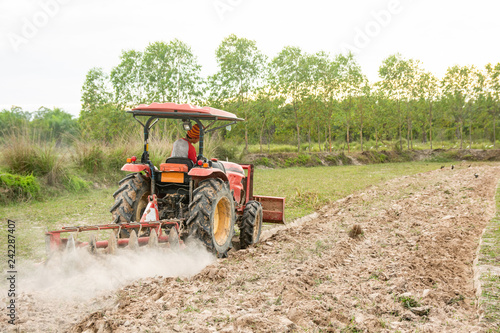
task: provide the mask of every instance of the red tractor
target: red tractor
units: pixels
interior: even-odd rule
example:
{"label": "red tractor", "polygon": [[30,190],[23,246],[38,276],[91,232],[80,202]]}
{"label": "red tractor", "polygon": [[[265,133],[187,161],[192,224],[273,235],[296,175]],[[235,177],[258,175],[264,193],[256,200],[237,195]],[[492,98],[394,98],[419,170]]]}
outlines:
{"label": "red tractor", "polygon": [[[129,112],[144,128],[144,149],[139,163],[134,156],[128,160],[121,170],[132,172],[120,181],[118,190],[113,194],[115,201],[110,210],[114,218],[113,224],[93,226],[66,227],[61,230],[47,232],[47,244],[50,250],[63,247],[88,246],[93,252],[100,248],[108,248],[108,252],[113,252],[116,247],[124,246],[135,247],[147,244],[154,246],[159,242],[168,242],[171,246],[177,246],[189,237],[199,239],[209,251],[220,257],[226,256],[228,250],[232,248],[232,240],[235,233],[235,224],[239,229],[239,248],[245,248],[259,240],[263,222],[274,223],[284,223],[284,198],[253,195],[253,165],[243,165],[206,158],[203,154],[204,135],[210,132],[243,120],[228,112],[208,107],[199,107],[187,104],[163,103],[155,103],[148,105],[140,105]],[[148,145],[149,132],[158,120],[164,118],[181,120],[185,129],[189,130],[194,123],[198,124],[200,131],[198,155],[196,164],[188,158],[170,157],[157,168],[150,160]],[[110,240],[98,241],[93,236],[89,242],[78,242],[71,237],[62,239],[60,233],[114,229]],[[230,123],[220,126],[213,126],[222,120]]]}

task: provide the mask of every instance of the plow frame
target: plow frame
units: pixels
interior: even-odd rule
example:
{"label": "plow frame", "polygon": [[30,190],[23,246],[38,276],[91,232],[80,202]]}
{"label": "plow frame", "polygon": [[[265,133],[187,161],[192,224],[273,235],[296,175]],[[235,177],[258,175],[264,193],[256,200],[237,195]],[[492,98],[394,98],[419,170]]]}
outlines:
{"label": "plow frame", "polygon": [[[63,249],[67,244],[69,238],[61,238],[61,233],[76,233],[75,239],[77,238],[80,232],[92,231],[117,230],[118,235],[122,229],[138,229],[137,235],[144,229],[154,229],[158,237],[158,242],[163,243],[168,242],[168,235],[165,235],[162,228],[164,226],[173,226],[179,235],[181,220],[161,220],[156,222],[135,222],[114,224],[110,224],[86,226],[81,226],[63,227],[62,229],[53,231],[47,231],[45,235],[46,248],[48,253]],[[101,241],[96,241],[96,248],[107,248],[109,243],[106,239]],[[128,238],[117,239],[118,246],[121,247],[127,246],[129,242]],[[149,240],[149,237],[139,237],[137,242],[141,245],[147,244]],[[85,247],[89,245],[89,242],[83,242],[75,240],[75,245],[77,247]]]}

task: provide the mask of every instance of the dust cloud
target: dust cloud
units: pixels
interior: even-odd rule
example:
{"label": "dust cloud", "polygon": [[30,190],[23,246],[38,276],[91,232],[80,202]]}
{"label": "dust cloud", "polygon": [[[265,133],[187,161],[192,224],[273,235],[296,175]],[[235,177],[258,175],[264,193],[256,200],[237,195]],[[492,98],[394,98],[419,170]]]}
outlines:
{"label": "dust cloud", "polygon": [[[41,264],[26,261],[18,267],[17,295],[16,300],[17,309],[15,326],[7,324],[7,316],[0,317],[0,332],[67,332],[70,325],[76,323],[79,318],[90,311],[96,311],[115,303],[117,296],[117,291],[121,288],[146,278],[159,277],[176,277],[185,278],[192,277],[217,259],[196,241],[188,240],[186,248],[178,250],[160,247],[156,248],[142,247],[136,250],[124,248],[118,249],[116,254],[90,254],[86,248],[78,248],[71,251],[57,252],[48,260]],[[8,301],[1,298],[2,303]]]}
{"label": "dust cloud", "polygon": [[37,266],[25,267],[21,270],[24,274],[20,277],[19,288],[22,293],[43,293],[51,297],[77,300],[82,299],[88,299],[97,295],[102,292],[114,290],[138,279],[158,276],[169,277],[188,277],[193,276],[215,260],[214,256],[206,251],[200,244],[191,243],[185,249],[173,251],[168,248],[153,248],[142,247],[134,251],[127,249],[119,249],[115,255],[98,254],[94,255],[89,253],[85,248],[78,248],[74,250],[55,254],[46,262]]}

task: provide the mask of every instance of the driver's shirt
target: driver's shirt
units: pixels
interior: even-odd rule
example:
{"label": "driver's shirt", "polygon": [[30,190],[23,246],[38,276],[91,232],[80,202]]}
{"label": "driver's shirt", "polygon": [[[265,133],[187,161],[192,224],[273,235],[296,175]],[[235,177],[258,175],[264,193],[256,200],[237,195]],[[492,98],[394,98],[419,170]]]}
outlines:
{"label": "driver's shirt", "polygon": [[174,142],[171,157],[182,157],[186,158],[186,157],[192,160],[195,165],[196,163],[196,151],[193,145],[188,141],[184,138],[180,138],[182,139],[179,139]]}

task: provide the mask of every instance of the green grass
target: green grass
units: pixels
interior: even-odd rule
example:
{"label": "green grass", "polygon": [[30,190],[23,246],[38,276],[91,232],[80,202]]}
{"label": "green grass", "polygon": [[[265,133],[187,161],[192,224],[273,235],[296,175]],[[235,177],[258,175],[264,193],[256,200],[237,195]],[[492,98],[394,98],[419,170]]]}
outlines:
{"label": "green grass", "polygon": [[411,296],[400,296],[399,298],[398,296],[398,301],[401,302],[404,308],[408,308],[409,309],[415,307],[419,307],[420,305],[420,303]]}
{"label": "green grass", "polygon": [[488,326],[496,331],[500,328],[500,277],[498,274],[498,270],[500,270],[500,188],[498,186],[496,196],[496,208],[497,212],[495,216],[489,223],[483,236],[483,243],[480,250],[479,265],[495,266],[497,269],[497,274],[490,272],[483,273],[481,276],[482,289],[482,293],[480,301],[484,312],[484,320]]}
{"label": "green grass", "polygon": [[[366,141],[363,142],[363,150],[367,151],[374,150],[393,150],[396,145],[399,147],[399,140],[388,141],[384,141],[385,144],[372,140]],[[283,144],[269,144],[262,144],[262,153],[276,153],[297,152],[297,145]],[[486,140],[472,140],[472,147],[467,139],[463,141],[463,149],[493,149],[493,142]],[[460,149],[460,141],[448,141],[434,140],[432,149]],[[347,144],[342,140],[332,141],[332,152],[347,150]],[[424,143],[414,140],[412,147],[415,150],[423,150],[430,149],[430,142]],[[350,152],[361,152],[361,144],[358,140],[350,143]],[[247,150],[251,153],[260,153],[260,144],[250,144]],[[311,142],[311,152],[319,152],[320,150],[317,142]],[[300,152],[309,152],[309,144],[302,142]],[[244,148],[244,144],[234,145],[236,152],[242,152]],[[321,151],[325,152],[328,151],[328,144],[323,142],[321,145]],[[403,151],[408,148],[406,140],[403,140]],[[497,142],[495,149],[500,149],[500,142]]]}
{"label": "green grass", "polygon": [[[440,163],[419,163],[382,164],[361,166],[324,167],[309,168],[301,167],[283,169],[257,169],[254,178],[254,193],[259,195],[278,196],[286,196],[286,209],[285,216],[287,221],[306,215],[325,204],[346,196],[353,192],[396,177],[414,174],[431,170],[439,169]],[[44,240],[44,233],[46,229],[54,230],[65,226],[99,224],[112,223],[111,215],[108,210],[113,203],[112,194],[118,187],[112,186],[105,189],[95,189],[48,198],[44,201],[25,202],[6,206],[0,206],[0,220],[5,227],[7,219],[16,220],[16,243],[17,257],[38,260],[43,259],[45,255]],[[0,239],[6,251],[7,230],[3,226],[0,230]],[[83,234],[79,237],[85,238]]]}
{"label": "green grass", "polygon": [[[68,194],[42,201],[23,202],[0,207],[0,220],[2,223],[0,230],[0,241],[2,244],[2,250],[7,254],[7,232],[6,223],[7,219],[14,220],[16,224],[15,237],[16,235],[16,254],[17,258],[27,258],[35,260],[40,260],[44,258],[45,254],[45,243],[44,234],[47,229],[52,230],[58,229],[65,226],[111,223],[111,215],[109,209],[113,202],[112,194],[115,190],[113,187],[108,189],[87,191],[75,194]],[[5,263],[0,261],[0,267],[4,267]]]}
{"label": "green grass", "polygon": [[357,166],[317,167],[312,168],[298,167],[283,169],[257,169],[254,176],[254,194],[259,195],[277,196],[286,197],[286,209],[285,216],[287,221],[312,213],[317,208],[346,196],[356,191],[381,182],[405,175],[410,175],[440,168],[441,164],[437,163],[413,162],[415,163],[393,163]]}

